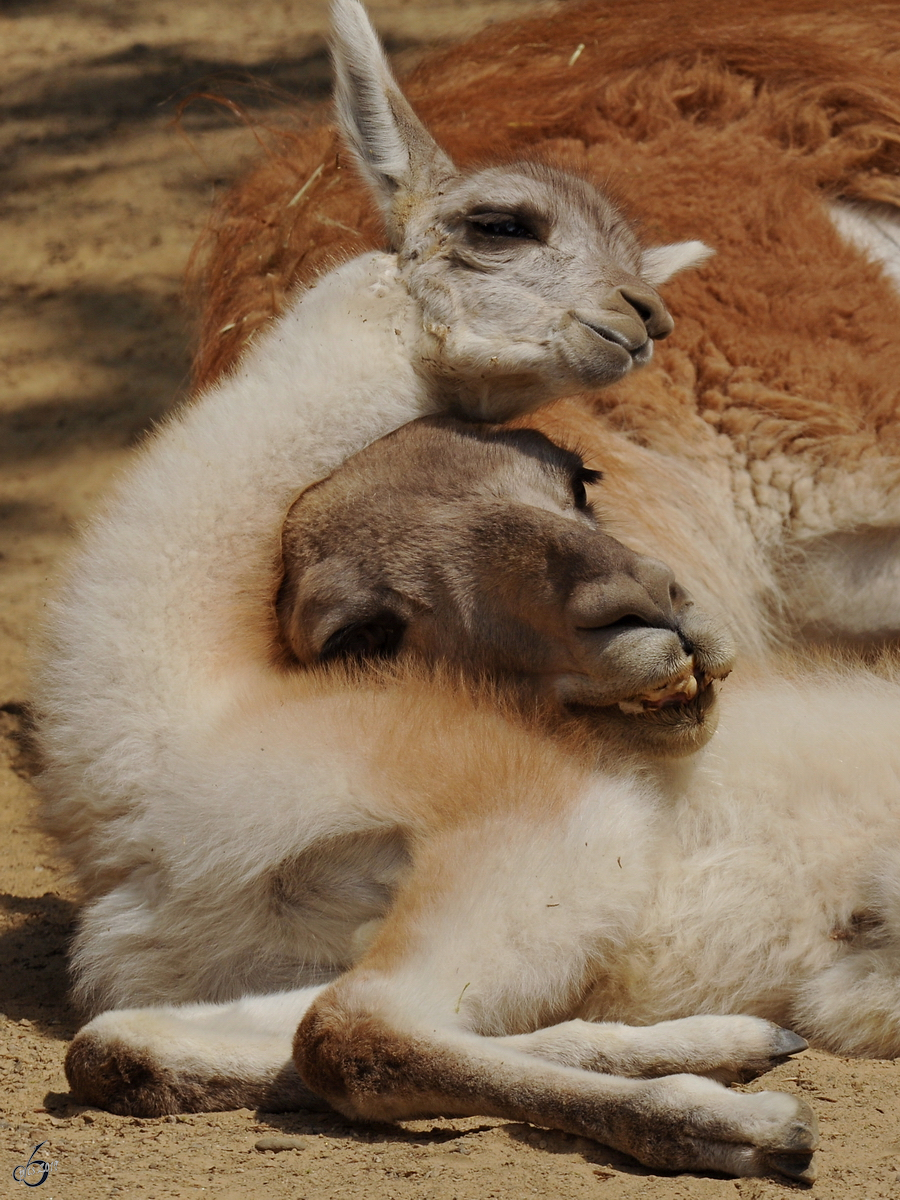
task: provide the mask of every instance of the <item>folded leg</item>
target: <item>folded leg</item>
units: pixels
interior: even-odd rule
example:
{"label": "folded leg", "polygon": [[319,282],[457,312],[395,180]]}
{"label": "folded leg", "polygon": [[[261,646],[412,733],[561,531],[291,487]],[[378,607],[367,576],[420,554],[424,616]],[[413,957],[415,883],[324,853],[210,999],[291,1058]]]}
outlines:
{"label": "folded leg", "polygon": [[[896,640],[900,634],[900,515],[895,515],[893,526],[883,522],[876,527],[873,519],[848,532],[841,532],[797,542],[786,554],[781,569],[781,580],[789,618],[800,634],[813,640],[841,639],[861,646]],[[893,492],[900,492],[900,485],[894,483]],[[894,473],[900,472],[900,465],[895,465]]]}
{"label": "folded leg", "polygon": [[[420,1026],[401,1029],[373,1012],[371,982],[362,977],[338,982],[315,1003],[300,1025],[294,1047],[298,1068],[310,1087],[351,1118],[394,1120],[434,1116],[492,1116],[535,1124],[589,1137],[631,1155],[649,1167],[671,1170],[715,1170],[738,1176],[780,1175],[809,1182],[816,1178],[812,1158],[817,1142],[816,1118],[803,1100],[783,1093],[740,1094],[696,1075],[675,1074],[648,1080],[597,1073],[551,1063],[510,1048],[509,1039],[484,1037],[458,1029]],[[373,990],[384,995],[383,980]]]}
{"label": "folded leg", "polygon": [[310,1088],[351,1118],[393,1120],[437,1115],[498,1116],[584,1135],[631,1154],[653,1168],[718,1170],[741,1176],[775,1173],[808,1181],[814,1177],[815,1119],[804,1101],[781,1093],[736,1094],[710,1079],[679,1073],[656,1078],[626,1078],[623,1073],[659,1075],[661,1071],[755,1072],[804,1044],[763,1021],[742,1017],[699,1017],[641,1030],[572,1020],[549,1027],[548,1017],[575,1011],[593,972],[602,970],[601,953],[619,954],[644,880],[632,827],[617,829],[615,806],[599,814],[594,806],[540,819],[490,820],[437,836],[421,852],[376,942],[359,965],[319,995],[300,1024],[293,1048],[298,1070]]}
{"label": "folded leg", "polygon": [[192,1111],[218,1111],[244,1107],[278,1111],[327,1108],[302,1082],[291,1060],[291,1043],[296,1027],[322,987],[311,987],[264,996],[249,996],[229,1003],[139,1008],[105,1012],[86,1025],[71,1043],[66,1060],[66,1074],[75,1099],[119,1113],[145,1117]]}

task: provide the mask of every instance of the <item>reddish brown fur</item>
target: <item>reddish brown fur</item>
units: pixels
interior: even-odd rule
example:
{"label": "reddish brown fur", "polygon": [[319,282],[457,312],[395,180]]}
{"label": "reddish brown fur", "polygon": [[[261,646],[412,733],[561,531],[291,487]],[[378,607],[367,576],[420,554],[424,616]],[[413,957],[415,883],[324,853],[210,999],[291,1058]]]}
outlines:
{"label": "reddish brown fur", "polygon": [[418,663],[395,667],[370,668],[362,675],[335,665],[320,674],[303,673],[299,689],[295,675],[267,679],[260,692],[248,686],[242,708],[264,723],[268,706],[277,711],[302,696],[309,702],[303,713],[304,731],[311,741],[340,750],[349,727],[356,731],[356,757],[369,775],[368,786],[385,795],[391,819],[416,841],[505,809],[513,799],[523,811],[531,805],[548,813],[566,804],[565,797],[580,787],[585,767],[596,760],[604,745],[595,730],[583,724],[561,724],[559,716],[536,707],[532,715],[486,685],[479,696],[471,682],[439,668],[427,674]]}
{"label": "reddish brown fur", "polygon": [[[675,339],[659,348],[656,367],[605,391],[592,402],[618,427],[662,449],[689,441],[698,456],[716,456],[716,434],[725,433],[737,450],[758,456],[804,448],[813,437],[823,459],[849,464],[879,437],[894,442],[895,379],[900,375],[900,302],[876,267],[861,271],[857,253],[840,242],[819,202],[822,195],[900,202],[900,82],[896,53],[884,52],[892,30],[900,36],[900,9],[841,0],[824,10],[816,0],[754,0],[740,8],[701,0],[636,0],[626,6],[595,0],[487,30],[462,46],[430,58],[405,82],[409,96],[429,127],[460,163],[535,154],[592,178],[622,201],[651,242],[702,236],[718,253],[704,272],[679,279],[666,292],[679,319]],[[194,377],[200,387],[234,364],[250,334],[282,306],[286,292],[336,261],[382,241],[371,203],[329,127],[284,139],[283,153],[269,158],[222,202],[208,237],[205,313]],[[321,172],[293,208],[288,203],[321,166]],[[572,66],[566,65],[581,42],[585,48]]]}

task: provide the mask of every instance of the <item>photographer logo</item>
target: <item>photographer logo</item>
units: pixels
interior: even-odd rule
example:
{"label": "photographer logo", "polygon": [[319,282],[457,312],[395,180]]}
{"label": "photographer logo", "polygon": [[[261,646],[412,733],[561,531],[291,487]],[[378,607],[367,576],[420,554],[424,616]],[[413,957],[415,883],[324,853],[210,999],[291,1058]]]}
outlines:
{"label": "photographer logo", "polygon": [[42,1185],[47,1179],[51,1173],[58,1170],[58,1160],[48,1161],[37,1156],[46,1142],[41,1142],[35,1146],[27,1162],[16,1166],[12,1173],[14,1180],[30,1187],[36,1187]]}

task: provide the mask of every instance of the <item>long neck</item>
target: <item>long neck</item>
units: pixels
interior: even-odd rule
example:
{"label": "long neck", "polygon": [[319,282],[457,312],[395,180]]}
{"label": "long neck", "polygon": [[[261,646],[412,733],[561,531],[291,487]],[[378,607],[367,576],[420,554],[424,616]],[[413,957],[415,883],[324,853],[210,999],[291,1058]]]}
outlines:
{"label": "long neck", "polygon": [[44,687],[51,711],[84,709],[79,723],[111,721],[123,731],[131,714],[137,740],[184,716],[240,676],[241,666],[264,655],[273,630],[267,623],[277,571],[281,525],[289,505],[301,490],[324,477],[349,455],[407,421],[433,411],[433,403],[412,366],[409,348],[418,333],[417,311],[397,279],[394,257],[373,253],[343,265],[302,296],[248,354],[240,369],[170,421],[123,480],[108,510],[91,531],[56,610],[53,656]]}

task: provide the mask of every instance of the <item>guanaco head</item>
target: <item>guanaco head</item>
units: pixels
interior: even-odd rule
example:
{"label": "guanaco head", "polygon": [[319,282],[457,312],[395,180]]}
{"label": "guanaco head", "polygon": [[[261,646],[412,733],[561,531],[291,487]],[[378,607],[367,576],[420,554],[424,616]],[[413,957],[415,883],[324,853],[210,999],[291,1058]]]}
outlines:
{"label": "guanaco head", "polygon": [[283,531],[284,576],[278,600],[279,626],[300,664],[386,659],[452,664],[471,679],[491,679],[512,694],[545,700],[549,710],[616,727],[642,746],[679,754],[697,748],[712,732],[713,681],[728,673],[732,660],[731,642],[724,628],[698,610],[664,564],[635,553],[604,532],[587,496],[600,477],[575,454],[552,443],[542,433],[461,423],[451,418],[426,418],[403,427],[354,456],[328,478],[304,492],[291,509]]}
{"label": "guanaco head", "polygon": [[421,310],[421,341],[414,354],[421,373],[431,376],[462,416],[499,420],[569,391],[611,384],[650,359],[654,341],[670,334],[674,323],[655,288],[681,269],[701,263],[712,252],[699,241],[645,249],[615,205],[588,183],[544,164],[521,162],[462,173],[421,124],[398,87],[361,5],[354,0],[337,0],[333,7],[333,49],[338,117],[344,137],[381,206],[403,281]]}

